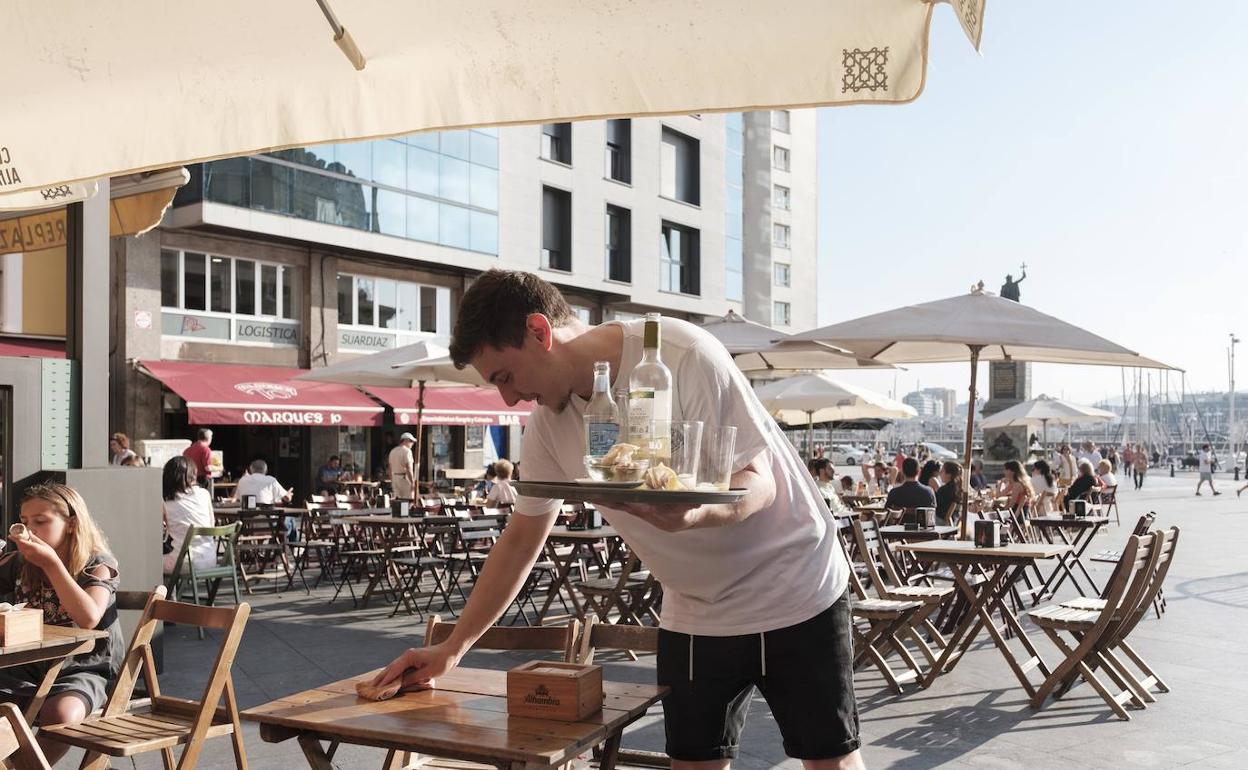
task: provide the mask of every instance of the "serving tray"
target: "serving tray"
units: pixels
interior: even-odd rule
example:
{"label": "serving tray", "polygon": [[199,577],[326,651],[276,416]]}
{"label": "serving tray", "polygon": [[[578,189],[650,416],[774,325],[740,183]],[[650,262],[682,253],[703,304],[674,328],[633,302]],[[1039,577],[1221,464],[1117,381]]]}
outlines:
{"label": "serving tray", "polygon": [[529,481],[515,481],[512,485],[518,494],[528,497],[566,499],[607,504],[614,503],[637,503],[654,505],[673,504],[716,504],[737,502],[746,495],[748,489],[712,490],[689,490],[673,491],[638,488],[603,487],[592,483]]}

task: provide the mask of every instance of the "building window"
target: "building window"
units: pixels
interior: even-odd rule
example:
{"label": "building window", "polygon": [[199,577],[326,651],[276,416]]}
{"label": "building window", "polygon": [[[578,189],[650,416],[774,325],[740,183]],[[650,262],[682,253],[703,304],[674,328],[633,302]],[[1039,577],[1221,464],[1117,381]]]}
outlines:
{"label": "building window", "polygon": [[572,165],[572,123],[553,123],[542,125],[542,136],[541,157],[567,165]]}
{"label": "building window", "polygon": [[631,212],[627,209],[612,205],[606,205],[605,242],[608,280],[631,283]]}
{"label": "building window", "polygon": [[294,269],[289,266],[197,252],[163,249],[161,253],[161,282],[162,334],[220,341],[265,342],[280,344],[297,344],[298,328],[295,319]]}
{"label": "building window", "polygon": [[776,286],[783,287],[791,287],[791,265],[778,262],[774,264],[774,281]]}
{"label": "building window", "polygon": [[605,173],[607,178],[624,183],[631,183],[631,119],[615,119],[606,121]]}
{"label": "building window", "polygon": [[[338,320],[340,348],[363,350],[385,349],[424,336],[449,333],[449,289],[381,278],[339,273],[337,277]],[[381,335],[375,333],[379,329],[398,333]],[[439,312],[439,306],[445,307],[445,312]]]}
{"label": "building window", "polygon": [[695,295],[700,295],[700,234],[698,230],[664,221],[661,230],[660,259],[660,290]]}
{"label": "building window", "polygon": [[588,307],[577,305],[570,305],[571,309],[576,318],[587,325],[592,323],[591,319],[592,317],[591,309]]}
{"label": "building window", "polygon": [[790,112],[787,110],[772,110],[772,129],[784,133],[790,133]]}
{"label": "building window", "polygon": [[789,302],[784,302],[774,301],[773,325],[778,326],[789,326],[791,323],[791,307]]}
{"label": "building window", "polygon": [[498,140],[494,128],[415,134],[401,138],[292,149],[202,164],[192,178],[197,190],[182,189],[175,198],[175,206],[205,200],[322,223],[493,254],[497,254]]}
{"label": "building window", "polygon": [[773,226],[773,246],[777,248],[790,249],[791,229],[789,225],[775,223]]}
{"label": "building window", "polygon": [[786,172],[790,170],[790,152],[788,148],[773,146],[773,168]]}
{"label": "building window", "polygon": [[791,210],[791,193],[790,188],[780,185],[774,185],[773,192],[773,206],[778,209],[783,210]]}
{"label": "building window", "polygon": [[543,226],[542,233],[542,251],[541,266],[550,269],[570,272],[572,268],[571,237],[571,194],[566,191],[543,186],[542,211]]}
{"label": "building window", "polygon": [[668,128],[663,127],[660,151],[661,167],[660,194],[665,197],[694,205],[700,205],[700,144],[698,140]]}

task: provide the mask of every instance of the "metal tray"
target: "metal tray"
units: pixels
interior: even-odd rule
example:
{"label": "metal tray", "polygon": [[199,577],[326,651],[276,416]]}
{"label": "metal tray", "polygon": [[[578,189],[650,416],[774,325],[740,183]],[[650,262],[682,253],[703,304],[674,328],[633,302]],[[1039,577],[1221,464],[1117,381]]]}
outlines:
{"label": "metal tray", "polygon": [[749,491],[745,489],[732,489],[724,491],[704,490],[676,491],[654,490],[639,488],[608,488],[572,482],[517,481],[512,484],[518,494],[528,497],[587,501],[606,504],[615,503],[638,503],[655,505],[670,504],[716,504],[738,502]]}

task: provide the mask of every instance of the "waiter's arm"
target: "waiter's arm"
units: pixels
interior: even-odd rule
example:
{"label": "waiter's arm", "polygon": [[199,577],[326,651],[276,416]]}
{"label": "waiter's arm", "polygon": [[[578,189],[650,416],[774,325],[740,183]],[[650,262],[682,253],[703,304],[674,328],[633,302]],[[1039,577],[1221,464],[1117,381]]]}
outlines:
{"label": "waiter's arm", "polygon": [[771,470],[770,450],[764,450],[757,455],[743,468],[731,475],[730,488],[748,490],[744,497],[735,503],[696,506],[668,505],[612,504],[608,506],[641,518],[657,528],[669,531],[721,526],[739,523],[755,513],[771,505],[776,496],[776,482]]}

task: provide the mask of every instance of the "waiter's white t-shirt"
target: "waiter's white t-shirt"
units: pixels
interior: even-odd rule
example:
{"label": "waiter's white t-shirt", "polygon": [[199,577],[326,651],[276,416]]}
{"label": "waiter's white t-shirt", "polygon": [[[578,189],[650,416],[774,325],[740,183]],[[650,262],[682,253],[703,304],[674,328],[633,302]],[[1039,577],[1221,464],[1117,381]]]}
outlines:
{"label": "waiter's white t-shirt", "polygon": [[[719,341],[699,327],[676,319],[662,319],[661,358],[673,374],[672,420],[702,420],[706,426],[737,426],[734,471],[742,469],[756,456],[768,449],[776,488],[775,502],[739,523],[670,533],[658,529],[640,519],[602,505],[600,509],[649,570],[663,583],[664,597],[661,627],[681,633],[714,636],[753,634],[788,627],[810,619],[831,606],[845,592],[849,569],[836,538],[835,526],[813,478]],[[575,395],[562,413],[541,406],[534,409],[523,435],[521,467],[526,481],[565,481],[584,477],[583,414],[587,401]],[[624,382],[641,357],[644,320],[623,322],[624,342],[617,382]],[[562,501],[520,496],[514,509],[517,515],[546,515],[558,509]]]}

